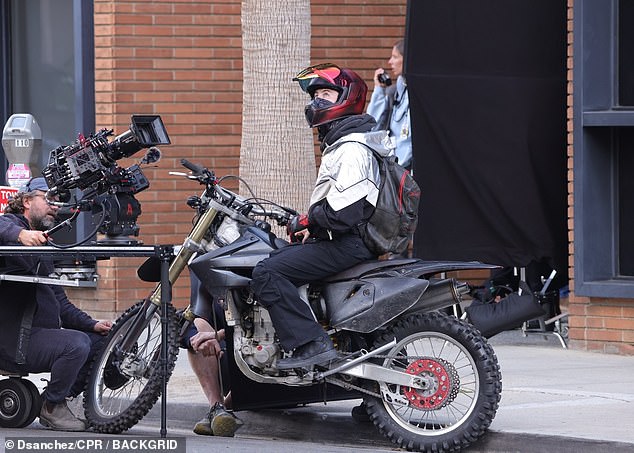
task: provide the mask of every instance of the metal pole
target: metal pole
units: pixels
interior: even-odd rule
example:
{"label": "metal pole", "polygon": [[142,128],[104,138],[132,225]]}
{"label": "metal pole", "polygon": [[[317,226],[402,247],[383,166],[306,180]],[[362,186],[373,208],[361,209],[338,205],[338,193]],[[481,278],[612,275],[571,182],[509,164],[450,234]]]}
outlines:
{"label": "metal pole", "polygon": [[165,438],[167,433],[166,425],[167,411],[167,395],[168,355],[168,320],[168,306],[171,300],[171,285],[169,279],[169,272],[170,258],[173,254],[173,250],[171,246],[160,246],[161,274],[161,323],[162,327],[161,346],[161,363],[160,367],[161,371],[162,387],[161,412],[161,423],[160,434],[162,438]]}

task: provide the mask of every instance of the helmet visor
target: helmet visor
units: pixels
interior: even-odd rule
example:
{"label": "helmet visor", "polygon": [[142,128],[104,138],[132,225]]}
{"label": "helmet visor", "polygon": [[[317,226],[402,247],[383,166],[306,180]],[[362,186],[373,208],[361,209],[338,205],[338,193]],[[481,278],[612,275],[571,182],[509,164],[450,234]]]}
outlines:
{"label": "helmet visor", "polygon": [[326,80],[331,84],[336,85],[335,80],[341,73],[341,69],[336,65],[329,63],[325,63],[317,65],[311,66],[299,72],[292,80],[298,82],[302,91],[307,92],[308,85],[316,78],[320,78]]}

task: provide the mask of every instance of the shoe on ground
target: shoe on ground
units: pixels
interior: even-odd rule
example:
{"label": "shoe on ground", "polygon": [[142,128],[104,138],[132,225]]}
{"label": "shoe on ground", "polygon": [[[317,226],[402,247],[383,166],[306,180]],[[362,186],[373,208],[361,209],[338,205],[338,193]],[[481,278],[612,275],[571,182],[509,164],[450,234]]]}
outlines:
{"label": "shoe on ground", "polygon": [[366,423],[371,422],[370,416],[369,416],[365,402],[362,402],[361,404],[352,408],[351,413],[353,420],[360,423]]}
{"label": "shoe on ground", "polygon": [[227,411],[222,404],[216,403],[210,409],[206,416],[197,423],[194,428],[194,433],[201,435],[205,435],[221,437],[233,437],[235,433],[243,424],[243,422],[231,412]]}
{"label": "shoe on ground", "polygon": [[66,402],[67,406],[73,415],[78,419],[82,421],[86,424],[86,419],[85,417],[83,403],[84,405],[84,396],[82,392],[81,394],[73,397],[66,397]]}
{"label": "shoe on ground", "polygon": [[71,411],[67,405],[66,399],[62,402],[57,404],[46,401],[43,402],[40,412],[39,418],[40,424],[53,430],[66,431],[85,431],[86,427],[85,422],[77,418]]}
{"label": "shoe on ground", "polygon": [[195,424],[193,431],[195,434],[202,435],[213,436],[213,432],[211,428],[211,421],[210,417],[211,409],[204,417]]}
{"label": "shoe on ground", "polygon": [[322,364],[338,358],[338,354],[331,339],[328,335],[324,335],[296,348],[291,357],[282,359],[277,362],[277,368],[281,370],[299,368],[312,368],[312,366]]}

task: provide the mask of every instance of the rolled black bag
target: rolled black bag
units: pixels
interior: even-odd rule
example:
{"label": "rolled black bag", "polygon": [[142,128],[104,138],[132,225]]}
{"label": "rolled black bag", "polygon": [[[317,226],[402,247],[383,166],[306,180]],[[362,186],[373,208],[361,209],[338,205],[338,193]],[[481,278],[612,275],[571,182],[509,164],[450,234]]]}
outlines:
{"label": "rolled black bag", "polygon": [[530,291],[523,291],[522,295],[515,293],[510,294],[498,302],[483,303],[479,301],[475,300],[470,306],[465,308],[471,323],[481,332],[484,337],[489,338],[501,332],[521,326],[523,322],[544,316],[546,312],[542,306]]}

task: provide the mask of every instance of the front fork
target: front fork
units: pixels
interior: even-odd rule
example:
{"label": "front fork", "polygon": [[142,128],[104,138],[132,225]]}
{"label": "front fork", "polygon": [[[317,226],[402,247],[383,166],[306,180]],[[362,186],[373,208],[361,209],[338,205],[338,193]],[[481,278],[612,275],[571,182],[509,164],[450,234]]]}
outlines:
{"label": "front fork", "polygon": [[[192,256],[202,250],[201,242],[209,228],[219,211],[214,208],[209,208],[202,214],[176,255],[169,268],[169,273],[170,291],[172,286],[179,277],[189,262]],[[116,350],[118,354],[132,349],[141,333],[148,325],[153,316],[161,306],[162,286],[160,282],[149,297],[145,299],[143,305],[136,315],[131,327],[124,335]],[[188,323],[193,321],[194,317],[188,306],[183,315],[185,319]]]}

